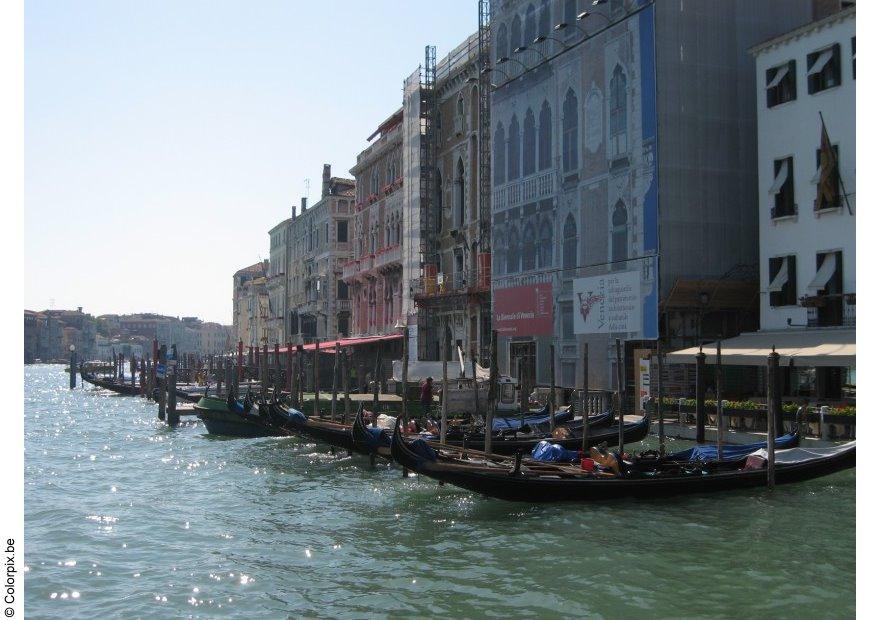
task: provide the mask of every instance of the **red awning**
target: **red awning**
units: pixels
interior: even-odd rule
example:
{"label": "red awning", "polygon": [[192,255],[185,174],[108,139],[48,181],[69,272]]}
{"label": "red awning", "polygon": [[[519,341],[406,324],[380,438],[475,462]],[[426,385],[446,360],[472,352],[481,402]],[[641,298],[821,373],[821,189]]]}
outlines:
{"label": "red awning", "polygon": [[[378,342],[394,340],[403,338],[403,334],[390,334],[386,335],[348,338],[343,338],[338,340],[321,342],[319,344],[319,351],[330,354],[335,352],[337,346],[344,347],[372,344]],[[316,347],[315,343],[302,345],[303,350],[308,351],[313,351]],[[286,347],[282,346],[279,350],[282,354],[286,352]],[[297,346],[292,346],[293,351],[297,349]]]}

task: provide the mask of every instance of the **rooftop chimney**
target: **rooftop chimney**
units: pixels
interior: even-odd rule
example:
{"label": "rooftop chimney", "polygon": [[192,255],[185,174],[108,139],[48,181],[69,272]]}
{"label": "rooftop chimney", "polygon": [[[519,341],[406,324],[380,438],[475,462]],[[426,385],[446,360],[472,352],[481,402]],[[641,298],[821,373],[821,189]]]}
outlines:
{"label": "rooftop chimney", "polygon": [[305,211],[307,207],[307,198],[302,196],[301,201],[301,213],[303,214]]}
{"label": "rooftop chimney", "polygon": [[331,164],[323,164],[322,183],[322,199],[329,195],[330,191]]}
{"label": "rooftop chimney", "polygon": [[297,214],[297,207],[293,205],[292,208],[292,219],[295,219]]}

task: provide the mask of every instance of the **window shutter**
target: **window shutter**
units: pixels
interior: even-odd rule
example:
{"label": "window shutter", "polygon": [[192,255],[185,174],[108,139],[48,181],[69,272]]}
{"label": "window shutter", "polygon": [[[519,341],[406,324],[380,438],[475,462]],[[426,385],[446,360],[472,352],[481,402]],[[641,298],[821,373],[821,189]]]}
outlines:
{"label": "window shutter", "polygon": [[833,55],[832,56],[831,63],[833,64],[836,83],[834,84],[838,87],[841,83],[841,66],[842,64],[841,59],[840,48],[840,44],[837,43],[833,46],[832,51]]}
{"label": "window shutter", "polygon": [[798,305],[796,281],[796,255],[787,256],[788,268],[788,281],[785,287],[785,305]]}

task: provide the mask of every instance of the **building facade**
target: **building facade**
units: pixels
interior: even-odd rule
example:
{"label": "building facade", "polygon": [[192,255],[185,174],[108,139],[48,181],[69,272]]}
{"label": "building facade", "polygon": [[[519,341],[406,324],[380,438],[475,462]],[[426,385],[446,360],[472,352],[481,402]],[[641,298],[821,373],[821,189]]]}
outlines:
{"label": "building facade", "polygon": [[437,63],[435,73],[433,130],[428,138],[434,151],[433,192],[426,206],[432,214],[420,221],[425,258],[421,277],[413,280],[412,287],[417,315],[419,359],[440,360],[441,334],[449,355],[454,357],[458,346],[467,356],[472,349],[479,358],[482,345],[488,345],[491,328],[489,238],[491,223],[488,203],[482,206],[479,185],[480,142],[478,37],[475,33]]}
{"label": "building facade", "polygon": [[402,279],[402,254],[405,245],[410,243],[404,219],[405,208],[402,189],[405,181],[402,164],[403,110],[398,110],[382,123],[368,139],[374,142],[358,155],[356,165],[349,171],[355,178],[355,199],[351,235],[351,257],[342,265],[341,278],[348,288],[352,323],[349,331],[354,335],[383,335],[397,331],[394,326],[404,318],[404,303],[405,291]]}
{"label": "building facade", "polygon": [[237,271],[233,277],[233,328],[235,341],[242,342],[246,346],[262,346],[263,339],[267,337],[268,319],[267,275],[269,268],[269,260],[264,260]]}
{"label": "building facade", "polygon": [[[757,45],[751,50],[756,62],[758,154],[759,176],[760,330],[771,332],[810,330],[822,344],[829,345],[836,336],[853,343],[855,338],[856,129],[855,8],[851,7]],[[787,393],[836,398],[842,395],[842,386],[855,384],[855,367],[798,368],[788,376]],[[825,149],[828,142],[832,155]]]}
{"label": "building facade", "polygon": [[494,87],[491,112],[493,193],[492,216],[493,321],[499,333],[499,367],[505,372],[539,384],[549,382],[551,344],[558,384],[569,387],[582,385],[582,346],[589,345],[590,387],[616,387],[616,338],[624,340],[627,384],[632,385],[636,358],[649,355],[658,338],[671,348],[739,330],[756,319],[756,96],[752,87],[753,61],[742,53],[749,45],[809,21],[812,6],[799,2],[734,0],[707,4],[676,1],[614,0],[596,3],[561,0],[534,2],[510,0],[492,5],[492,62]]}
{"label": "building facade", "polygon": [[286,342],[286,330],[287,316],[286,307],[288,296],[288,268],[290,248],[288,241],[291,234],[292,218],[287,218],[269,230],[270,248],[270,254],[267,283],[270,313],[268,333],[269,342]]}
{"label": "building facade", "polygon": [[351,328],[349,288],[342,278],[343,266],[351,256],[351,229],[353,220],[355,193],[355,180],[331,176],[331,166],[327,163],[323,167],[321,198],[308,209],[306,199],[302,199],[300,216],[293,210],[289,231],[289,250],[287,286],[287,340],[294,344],[312,342],[315,338],[332,340],[349,334]]}

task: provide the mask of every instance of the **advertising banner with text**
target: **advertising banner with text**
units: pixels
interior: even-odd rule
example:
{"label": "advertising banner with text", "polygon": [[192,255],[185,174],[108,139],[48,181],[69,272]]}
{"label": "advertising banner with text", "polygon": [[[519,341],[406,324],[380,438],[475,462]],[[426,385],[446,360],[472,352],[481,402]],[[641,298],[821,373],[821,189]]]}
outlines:
{"label": "advertising banner with text", "polygon": [[494,290],[493,295],[494,324],[497,331],[504,336],[551,335],[553,331],[553,299],[551,282]]}
{"label": "advertising banner with text", "polygon": [[574,334],[615,333],[623,333],[632,338],[642,337],[642,317],[641,272],[637,270],[617,272],[599,276],[574,279],[573,286]]}

